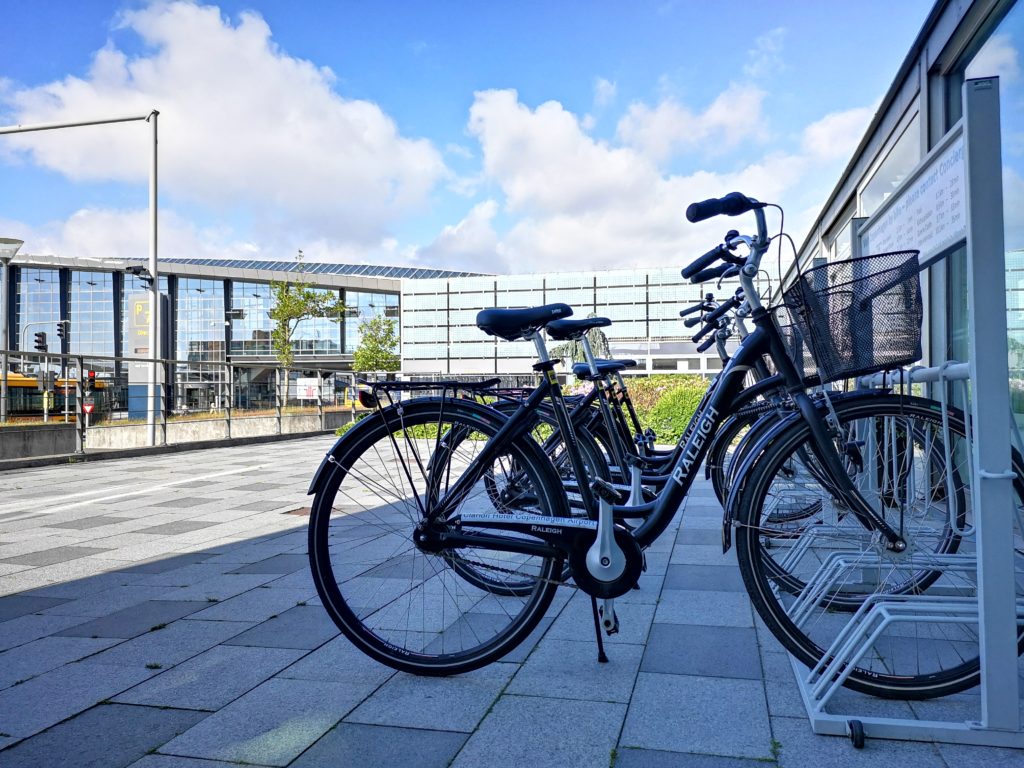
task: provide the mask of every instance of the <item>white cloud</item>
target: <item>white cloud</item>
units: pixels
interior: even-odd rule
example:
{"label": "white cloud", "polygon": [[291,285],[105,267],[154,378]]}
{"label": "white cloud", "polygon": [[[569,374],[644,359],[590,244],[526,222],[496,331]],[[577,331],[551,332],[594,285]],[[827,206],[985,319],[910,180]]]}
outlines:
{"label": "white cloud", "polygon": [[803,133],[803,147],[806,152],[823,159],[839,159],[850,158],[858,143],[862,139],[877,107],[870,106],[831,113],[806,127]]}
{"label": "white cloud", "polygon": [[415,258],[417,264],[428,267],[499,273],[505,271],[507,266],[499,261],[499,245],[498,236],[491,223],[498,211],[498,204],[493,200],[488,200],[476,205],[458,224],[445,226],[433,243],[417,251]]}
{"label": "white cloud", "polygon": [[594,105],[595,109],[600,109],[608,106],[614,102],[617,95],[617,84],[604,78],[599,77],[595,79],[593,88],[594,94]]}
{"label": "white cloud", "polygon": [[[147,209],[82,208],[65,220],[51,222],[38,227],[12,221],[1,222],[4,231],[16,232],[25,242],[21,253],[36,255],[53,255],[100,260],[147,257],[149,244],[149,213]],[[159,254],[161,258],[289,258],[295,250],[288,248],[288,256],[281,256],[282,250],[267,251],[262,247],[236,235],[227,227],[198,228],[169,209],[159,212]]]}
{"label": "white cloud", "polygon": [[779,27],[757,37],[748,55],[747,61],[743,68],[744,74],[753,78],[765,78],[778,72],[785,67],[781,56],[786,32],[785,28]]}
{"label": "white cloud", "polygon": [[665,160],[675,152],[701,150],[705,152],[719,152],[750,139],[759,141],[764,139],[762,108],[765,92],[753,86],[732,84],[701,113],[694,112],[674,98],[668,96],[653,108],[639,102],[633,103],[618,125],[618,138],[624,143],[641,151],[657,162]]}
{"label": "white cloud", "polygon": [[[577,118],[556,101],[531,109],[520,102],[515,91],[487,91],[478,93],[470,113],[469,131],[480,141],[485,176],[502,190],[506,212],[517,216],[508,232],[499,235],[494,249],[502,266],[516,272],[682,265],[720,239],[723,230],[735,222],[714,220],[698,225],[687,224],[683,215],[688,203],[738,190],[763,200],[779,202],[799,213],[825,196],[839,168],[834,144],[822,149],[819,139],[844,132],[826,130],[857,121],[841,113],[828,116],[801,136],[800,152],[771,152],[758,161],[727,172],[698,171],[689,175],[666,175],[651,161],[650,151],[598,141],[588,134]],[[801,216],[797,228],[788,228],[798,241],[808,220]],[[861,118],[871,110],[854,110]],[[489,225],[487,247],[491,246]]]}
{"label": "white cloud", "polygon": [[[447,171],[440,154],[429,142],[403,137],[392,119],[372,102],[341,97],[334,89],[334,75],[326,69],[288,55],[273,42],[268,24],[254,12],[241,13],[236,24],[223,18],[217,8],[172,1],[125,13],[122,24],[140,36],[148,52],[133,58],[111,45],[96,53],[89,74],[20,90],[7,86],[0,90],[3,108],[19,123],[70,121],[160,110],[160,184],[163,191],[220,211],[246,209],[255,220],[265,219],[301,235],[321,234],[340,244],[376,243],[394,221],[421,206]],[[149,131],[140,123],[5,137],[0,151],[18,153],[78,181],[143,181],[147,178]]]}
{"label": "white cloud", "polygon": [[474,155],[472,150],[462,145],[452,142],[445,145],[445,152],[463,159],[473,159]]}

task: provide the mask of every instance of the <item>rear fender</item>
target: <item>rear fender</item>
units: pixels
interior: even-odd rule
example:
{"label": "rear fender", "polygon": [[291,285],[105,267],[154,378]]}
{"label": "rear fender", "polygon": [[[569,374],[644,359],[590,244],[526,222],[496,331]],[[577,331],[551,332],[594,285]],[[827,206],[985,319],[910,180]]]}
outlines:
{"label": "rear fender", "polygon": [[[421,408],[434,408],[443,398],[416,398],[415,400],[400,402],[366,416],[358,421],[355,425],[337,440],[324,457],[314,475],[307,491],[307,495],[313,495],[320,490],[334,471],[345,469],[343,459],[350,446],[357,444],[366,434],[382,428],[384,424],[393,424],[398,428],[401,414],[413,414]],[[489,407],[467,399],[459,399],[459,408],[468,408],[476,412],[482,421],[499,427],[507,420],[507,416]],[[451,399],[447,397],[446,402],[450,403]]]}

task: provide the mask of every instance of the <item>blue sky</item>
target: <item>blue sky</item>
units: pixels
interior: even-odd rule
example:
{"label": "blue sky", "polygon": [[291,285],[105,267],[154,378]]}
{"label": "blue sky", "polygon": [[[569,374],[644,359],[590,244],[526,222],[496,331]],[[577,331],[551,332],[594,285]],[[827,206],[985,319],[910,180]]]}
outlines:
{"label": "blue sky", "polygon": [[[798,236],[836,180],[931,6],[930,2],[614,2],[303,2],[141,3],[0,0],[7,35],[0,61],[0,124],[29,123],[161,110],[161,254],[288,258],[302,247],[311,260],[404,263],[510,271],[666,264],[716,238],[721,225],[692,227],[681,217],[687,201],[737,189],[784,205]],[[26,239],[26,251],[102,257],[145,253],[146,129],[130,125],[0,138],[0,230]]]}

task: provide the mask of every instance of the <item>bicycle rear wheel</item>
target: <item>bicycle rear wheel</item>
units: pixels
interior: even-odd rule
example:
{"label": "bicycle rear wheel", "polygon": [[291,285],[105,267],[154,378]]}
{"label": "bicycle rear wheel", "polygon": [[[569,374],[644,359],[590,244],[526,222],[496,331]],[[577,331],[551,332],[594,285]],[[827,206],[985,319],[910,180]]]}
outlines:
{"label": "bicycle rear wheel", "polygon": [[[568,508],[553,468],[533,441],[524,438],[503,445],[488,467],[480,467],[469,492],[445,520],[437,519],[437,509],[455,483],[504,421],[503,416],[476,404],[427,398],[405,402],[368,418],[346,434],[335,451],[334,468],[314,498],[309,529],[309,551],[313,577],[326,610],[342,632],[365,653],[391,667],[416,674],[441,675],[461,673],[484,666],[508,653],[536,626],[550,604],[563,569],[562,558],[479,548],[424,551],[413,538],[418,526],[424,523],[442,531],[460,529],[460,515],[467,512],[568,516]],[[528,536],[503,532],[505,536],[539,541]]]}

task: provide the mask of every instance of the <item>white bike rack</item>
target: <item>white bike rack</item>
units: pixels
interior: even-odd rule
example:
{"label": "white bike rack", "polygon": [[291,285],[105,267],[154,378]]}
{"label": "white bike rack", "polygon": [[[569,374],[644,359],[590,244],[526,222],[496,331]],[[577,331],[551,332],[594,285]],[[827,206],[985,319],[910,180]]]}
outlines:
{"label": "white bike rack", "polygon": [[[1010,437],[1006,415],[1011,413],[1008,388],[1002,183],[998,78],[968,80],[963,87],[964,116],[959,124],[945,136],[869,221],[860,223],[855,249],[890,250],[878,242],[897,236],[908,239],[898,247],[914,247],[914,225],[933,213],[947,217],[934,226],[941,234],[921,250],[922,263],[932,263],[966,240],[969,322],[969,363],[948,363],[898,374],[880,374],[860,380],[863,386],[924,383],[970,382],[971,499],[974,516],[973,536],[976,551],[921,559],[920,567],[937,567],[977,585],[974,595],[954,595],[940,587],[921,595],[870,595],[838,635],[815,668],[809,670],[793,658],[791,662],[812,729],[817,733],[860,737],[931,741],[1024,748],[1017,646],[1017,624],[1024,619],[1024,601],[1016,595],[1013,521],[1021,516],[1014,503]],[[980,656],[980,711],[975,721],[937,721],[871,716],[856,712],[832,713],[825,709],[857,663],[888,627],[915,622],[977,624]],[[830,589],[854,569],[864,573],[873,553],[835,551],[826,556],[788,612],[798,625]],[[936,202],[935,211],[921,208],[919,199],[930,191],[938,200],[961,194],[966,198],[966,227],[956,225],[956,206]],[[948,170],[959,161],[962,149],[962,181]],[[795,562],[804,555],[797,545],[787,556]],[[908,567],[918,565],[910,555]]]}

